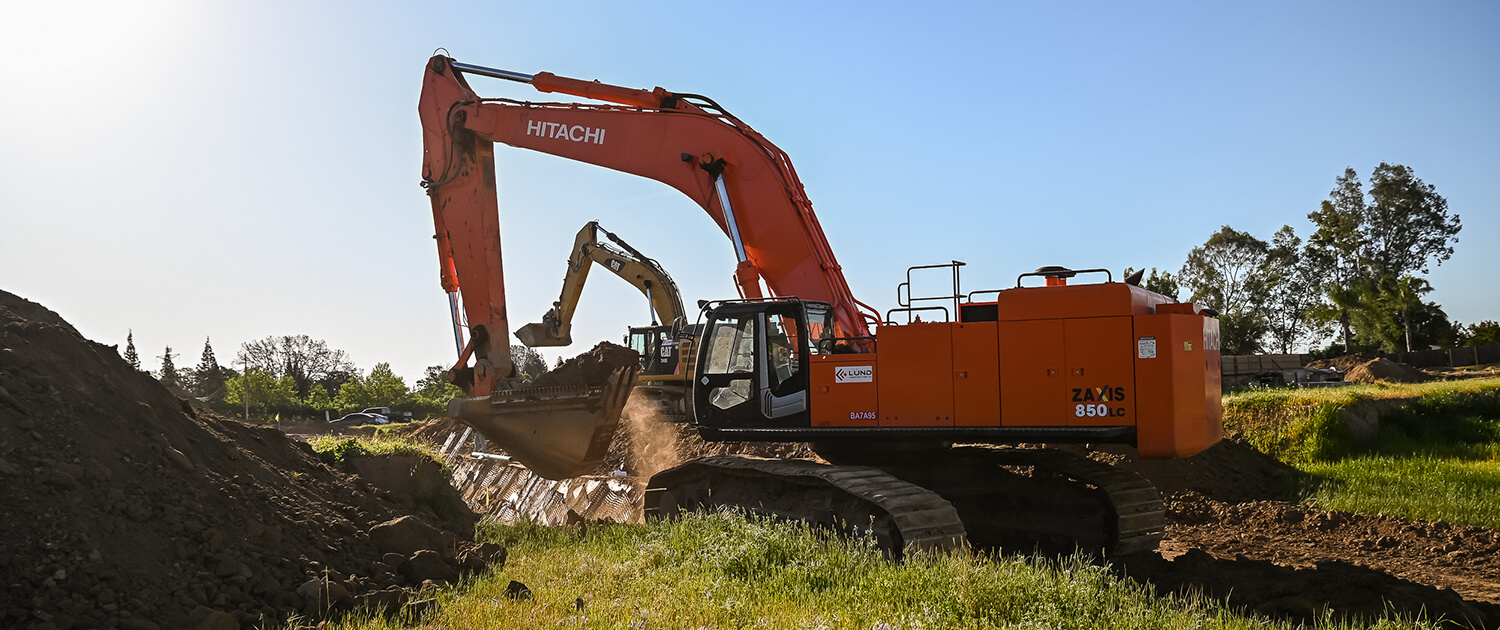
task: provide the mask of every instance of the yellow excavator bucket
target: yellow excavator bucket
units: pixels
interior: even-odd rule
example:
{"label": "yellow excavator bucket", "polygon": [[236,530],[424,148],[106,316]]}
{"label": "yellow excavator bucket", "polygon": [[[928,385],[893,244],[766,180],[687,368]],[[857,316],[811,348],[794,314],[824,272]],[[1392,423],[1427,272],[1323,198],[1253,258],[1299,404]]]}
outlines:
{"label": "yellow excavator bucket", "polygon": [[558,480],[593,473],[603,462],[627,401],[640,371],[638,365],[616,368],[603,385],[571,385],[547,387],[526,387],[497,391],[486,397],[456,399],[450,403],[449,414],[474,428],[517,461],[544,478]]}

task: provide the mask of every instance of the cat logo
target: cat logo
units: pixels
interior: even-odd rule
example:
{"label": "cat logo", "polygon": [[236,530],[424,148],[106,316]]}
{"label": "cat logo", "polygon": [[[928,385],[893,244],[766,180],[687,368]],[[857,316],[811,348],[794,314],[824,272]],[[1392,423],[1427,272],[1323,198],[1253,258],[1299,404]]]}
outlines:
{"label": "cat logo", "polygon": [[612,271],[619,274],[623,268],[623,262],[617,259],[610,258],[605,261],[606,266]]}

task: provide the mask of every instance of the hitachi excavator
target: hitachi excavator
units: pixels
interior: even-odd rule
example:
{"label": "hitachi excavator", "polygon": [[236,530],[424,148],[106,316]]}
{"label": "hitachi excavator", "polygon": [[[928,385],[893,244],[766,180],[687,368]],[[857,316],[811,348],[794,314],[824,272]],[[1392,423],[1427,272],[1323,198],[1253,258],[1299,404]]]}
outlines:
{"label": "hitachi excavator", "polygon": [[[493,151],[496,142],[651,178],[677,190],[696,202],[727,235],[739,262],[734,272],[739,298],[703,303],[692,396],[694,424],[709,441],[806,441],[830,464],[735,457],[699,458],[653,476],[645,492],[648,517],[725,506],[869,535],[894,553],[970,543],[977,547],[1089,549],[1119,556],[1155,548],[1164,531],[1163,507],[1155,487],[1131,473],[1058,450],[1015,447],[1024,443],[1126,443],[1144,458],[1189,457],[1221,440],[1219,331],[1213,312],[1191,303],[1179,303],[1099,271],[1047,267],[1018,275],[1015,288],[962,292],[959,261],[936,267],[952,272],[952,294],[914,297],[909,278],[898,286],[898,306],[882,314],[854,298],[787,154],[714,101],[701,95],[494,69],[434,55],[426,66],[419,106],[425,147],[423,177],[434,211],[443,280],[460,340],[459,291],[471,334],[451,375],[467,395],[450,409],[543,476],[575,473],[616,427],[612,401],[634,375],[622,374],[596,391],[560,395],[505,388],[511,369],[505,354],[489,347],[506,329]],[[479,96],[468,81],[485,76],[594,102],[542,103]],[[577,409],[570,422],[557,422],[545,413],[548,403]],[[1081,274],[1104,275],[1103,282],[1073,282]]]}
{"label": "hitachi excavator", "polygon": [[[528,347],[563,346],[572,344],[571,323],[591,268],[595,263],[634,286],[645,296],[651,307],[651,326],[628,327],[625,343],[641,355],[641,372],[631,396],[648,405],[660,419],[672,421],[687,421],[692,414],[686,405],[693,365],[692,334],[676,283],[657,261],[646,256],[619,237],[591,221],[578,231],[568,263],[560,297],[543,316],[542,321],[522,326],[514,335]],[[600,233],[610,242],[599,240]]]}

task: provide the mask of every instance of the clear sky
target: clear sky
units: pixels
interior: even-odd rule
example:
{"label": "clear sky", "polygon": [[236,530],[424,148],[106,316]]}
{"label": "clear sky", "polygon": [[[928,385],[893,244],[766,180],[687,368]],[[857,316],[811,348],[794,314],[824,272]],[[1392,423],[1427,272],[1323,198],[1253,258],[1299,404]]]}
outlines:
{"label": "clear sky", "polygon": [[[1500,3],[1208,3],[614,2],[147,2],[32,2],[7,5],[0,36],[0,288],[45,304],[97,341],[123,346],[128,329],[150,368],[168,344],[192,365],[209,335],[222,363],[246,340],[306,333],[347,351],[363,371],[384,360],[410,381],[455,355],[439,281],[429,205],[419,185],[421,150],[416,105],[424,62],[439,46],[466,63],[709,95],[790,153],[856,295],[884,311],[908,266],[964,260],[966,289],[1000,288],[1037,266],[1179,269],[1188,252],[1225,223],[1267,240],[1284,223],[1307,236],[1307,219],[1347,166],[1365,178],[1380,161],[1406,164],[1444,196],[1465,224],[1454,257],[1430,274],[1434,299],[1459,323],[1500,318],[1500,189]],[[573,234],[593,218],[658,260],[676,277],[686,300],[733,297],[730,243],[696,205],[656,182],[504,146],[496,149],[512,323],[535,322],[556,297]],[[597,273],[577,316],[570,355],[648,321],[647,303],[623,283]],[[552,101],[524,85],[475,78],[484,95]]]}

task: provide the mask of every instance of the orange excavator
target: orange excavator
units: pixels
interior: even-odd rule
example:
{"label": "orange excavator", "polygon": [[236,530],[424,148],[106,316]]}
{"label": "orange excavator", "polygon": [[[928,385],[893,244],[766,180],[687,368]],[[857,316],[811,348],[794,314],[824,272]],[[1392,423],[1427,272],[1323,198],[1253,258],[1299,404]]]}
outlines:
{"label": "orange excavator", "polygon": [[[787,154],[713,100],[691,93],[635,89],[541,73],[523,74],[433,56],[426,67],[419,107],[424,139],[423,181],[432,202],[444,288],[450,295],[461,358],[450,375],[466,394],[451,410],[543,476],[578,474],[619,420],[612,403],[634,375],[621,372],[597,389],[556,396],[512,384],[507,354],[491,348],[507,331],[493,152],[497,142],[651,178],[686,194],[720,226],[735,250],[738,298],[702,303],[692,399],[694,425],[706,441],[808,441],[827,463],[735,457],[700,458],[654,475],[646,490],[647,515],[669,517],[685,510],[725,506],[870,535],[891,552],[969,543],[979,547],[1086,549],[1118,555],[1154,549],[1164,530],[1163,507],[1155,487],[1132,473],[1056,449],[1016,447],[1021,444],[1120,443],[1134,445],[1142,458],[1186,458],[1221,439],[1219,340],[1215,312],[1114,280],[1108,271],[1045,267],[1018,276],[1015,288],[962,292],[961,262],[913,267],[897,289],[898,306],[883,314],[854,298]],[[546,103],[481,97],[469,84],[471,76],[531,84],[534,89],[598,102]],[[912,296],[913,273],[952,273],[951,294]],[[547,406],[577,408],[571,422],[558,422]],[[1104,282],[1074,283],[1081,274],[1103,274]],[[464,343],[459,293],[471,335]]]}

